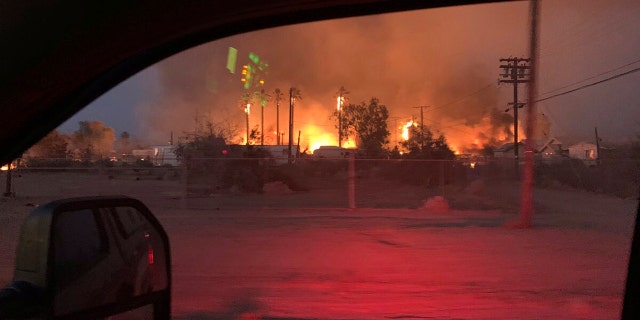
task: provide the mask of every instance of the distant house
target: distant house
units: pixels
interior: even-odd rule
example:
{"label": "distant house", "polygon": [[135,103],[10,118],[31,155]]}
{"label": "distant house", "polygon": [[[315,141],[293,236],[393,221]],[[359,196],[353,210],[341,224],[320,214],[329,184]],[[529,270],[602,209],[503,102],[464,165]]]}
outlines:
{"label": "distant house", "polygon": [[536,148],[536,152],[539,159],[546,160],[556,160],[561,158],[565,156],[565,152],[562,148],[562,144],[557,138],[551,138],[547,140],[540,142]]}
{"label": "distant house", "polygon": [[569,155],[570,158],[582,160],[588,164],[595,164],[595,162],[598,158],[598,152],[596,144],[584,142],[579,142],[568,147]]}
{"label": "distant house", "polygon": [[175,153],[176,145],[163,145],[161,146],[152,146],[151,149],[153,151],[150,159],[154,165],[159,166],[175,166],[179,165],[179,161],[178,161]]}

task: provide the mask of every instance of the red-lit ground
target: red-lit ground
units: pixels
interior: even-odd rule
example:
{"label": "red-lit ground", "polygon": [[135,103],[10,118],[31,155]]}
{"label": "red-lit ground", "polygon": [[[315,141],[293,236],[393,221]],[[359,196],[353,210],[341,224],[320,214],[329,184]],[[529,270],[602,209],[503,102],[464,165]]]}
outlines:
{"label": "red-lit ground", "polygon": [[[502,209],[469,209],[438,213],[423,209],[370,209],[310,208],[301,201],[314,195],[236,195],[183,200],[176,196],[181,188],[170,181],[145,181],[142,189],[136,182],[88,180],[93,188],[81,188],[84,177],[66,177],[55,190],[40,186],[24,187],[43,178],[25,175],[18,180],[18,198],[0,201],[0,281],[5,284],[10,278],[19,220],[31,209],[28,204],[36,204],[60,195],[123,193],[141,198],[159,218],[170,235],[173,261],[173,314],[175,319],[257,319],[261,318],[352,319],[618,319],[620,312],[633,219],[638,202],[571,190],[537,190],[535,228],[523,230],[503,227],[505,222],[516,217],[514,210],[518,189],[506,184],[489,185],[483,199]],[[318,201],[331,195],[327,193],[315,195]],[[389,189],[385,191],[391,198],[396,190]]]}

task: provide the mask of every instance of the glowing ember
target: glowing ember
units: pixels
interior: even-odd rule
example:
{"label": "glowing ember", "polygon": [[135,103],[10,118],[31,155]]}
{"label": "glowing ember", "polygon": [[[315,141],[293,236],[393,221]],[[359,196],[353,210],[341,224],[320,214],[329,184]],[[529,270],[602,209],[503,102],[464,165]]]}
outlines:
{"label": "glowing ember", "polygon": [[474,169],[476,165],[476,162],[471,162],[470,164],[470,168]]}

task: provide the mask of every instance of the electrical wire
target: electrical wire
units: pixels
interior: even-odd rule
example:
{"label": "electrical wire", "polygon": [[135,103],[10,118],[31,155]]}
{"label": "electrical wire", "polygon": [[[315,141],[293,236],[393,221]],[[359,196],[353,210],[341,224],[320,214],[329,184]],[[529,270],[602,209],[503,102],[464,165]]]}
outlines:
{"label": "electrical wire", "polygon": [[604,72],[598,74],[579,81],[560,87],[541,94],[541,96],[547,95],[560,90],[576,85],[589,80],[594,79],[601,76],[624,68],[634,64],[640,62],[640,59],[631,62],[624,65]]}
{"label": "electrical wire", "polygon": [[556,94],[540,99],[535,100],[535,102],[539,102],[548,100],[557,97],[564,95],[584,89],[599,84],[612,80],[640,71],[640,67],[633,69],[604,79],[591,83],[581,86],[577,88],[566,91]]}

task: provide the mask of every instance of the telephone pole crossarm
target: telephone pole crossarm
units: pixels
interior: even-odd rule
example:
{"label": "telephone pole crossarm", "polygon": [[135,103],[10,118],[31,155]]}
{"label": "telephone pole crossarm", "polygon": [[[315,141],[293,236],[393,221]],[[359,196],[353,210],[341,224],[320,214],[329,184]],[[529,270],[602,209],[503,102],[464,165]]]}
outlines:
{"label": "telephone pole crossarm", "polygon": [[519,171],[518,124],[518,110],[527,104],[518,102],[518,83],[530,83],[531,73],[531,58],[501,58],[499,67],[505,72],[500,75],[499,83],[506,83],[513,84],[513,102],[509,104],[512,108],[508,108],[504,111],[506,112],[513,108],[514,114],[514,129],[513,133],[514,137],[514,166],[516,180],[519,178]]}

